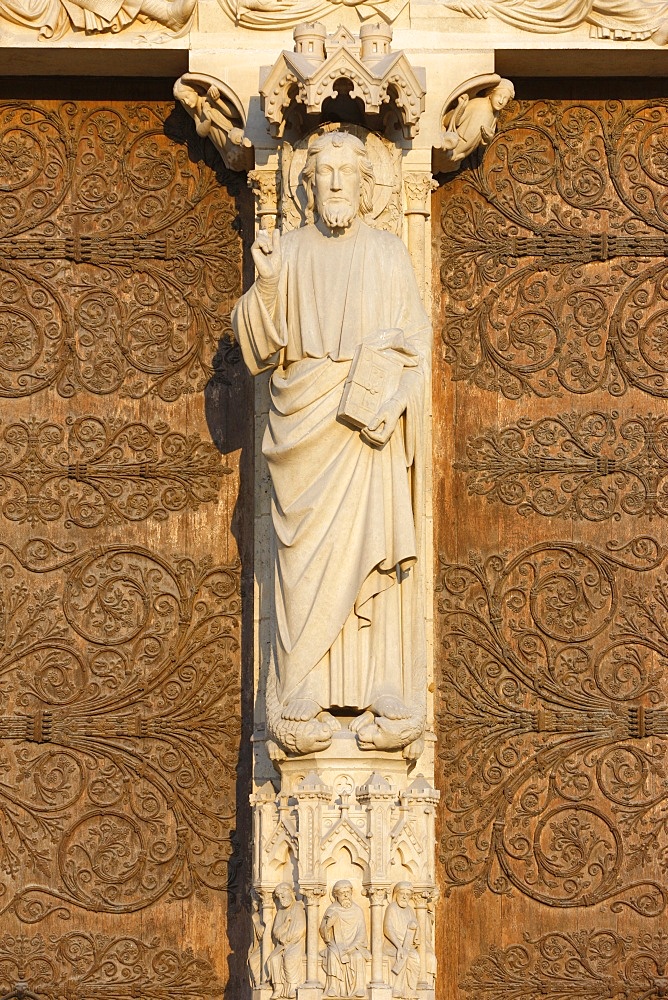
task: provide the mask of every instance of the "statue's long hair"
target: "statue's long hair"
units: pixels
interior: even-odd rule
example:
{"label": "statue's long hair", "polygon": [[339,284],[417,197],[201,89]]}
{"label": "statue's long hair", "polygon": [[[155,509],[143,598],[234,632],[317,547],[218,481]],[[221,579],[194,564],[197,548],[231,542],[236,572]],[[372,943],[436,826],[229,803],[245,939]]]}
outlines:
{"label": "statue's long hair", "polygon": [[307,212],[311,217],[315,211],[314,180],[318,154],[328,146],[332,145],[336,147],[347,146],[355,153],[358,158],[360,173],[360,199],[359,214],[363,216],[371,213],[373,206],[374,177],[372,165],[363,142],[351,133],[337,131],[323,134],[309,146],[305,167],[302,172],[302,180],[307,196]]}

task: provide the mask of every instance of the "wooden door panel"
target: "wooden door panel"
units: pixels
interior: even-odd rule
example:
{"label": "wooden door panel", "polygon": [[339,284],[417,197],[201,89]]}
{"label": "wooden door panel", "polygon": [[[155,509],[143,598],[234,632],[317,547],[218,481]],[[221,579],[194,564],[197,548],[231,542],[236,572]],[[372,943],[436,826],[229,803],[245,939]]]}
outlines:
{"label": "wooden door panel", "polygon": [[0,105],[0,666],[0,996],[22,980],[41,997],[142,995],[213,997],[240,973],[225,943],[227,916],[239,888],[237,782],[240,778],[241,576],[233,518],[238,501],[242,437],[231,441],[228,411],[245,406],[247,386],[233,349],[222,341],[242,282],[238,204],[245,191],[193,133],[189,119],[169,101],[4,101]]}
{"label": "wooden door panel", "polygon": [[662,931],[668,902],[666,800],[668,609],[665,428],[668,207],[666,101],[549,101],[515,102],[483,158],[441,186],[435,198],[436,264],[441,289],[440,356],[437,348],[435,388],[435,501],[437,550],[437,772],[442,792],[439,848],[444,896],[440,944],[444,997],[538,997],[660,996],[666,958]]}

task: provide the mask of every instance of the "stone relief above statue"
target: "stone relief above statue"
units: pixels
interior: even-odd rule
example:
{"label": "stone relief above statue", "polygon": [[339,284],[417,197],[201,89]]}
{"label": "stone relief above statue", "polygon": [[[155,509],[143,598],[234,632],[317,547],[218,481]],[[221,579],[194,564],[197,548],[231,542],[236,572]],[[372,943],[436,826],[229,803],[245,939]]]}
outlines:
{"label": "stone relief above statue", "polygon": [[424,485],[422,417],[430,364],[431,332],[406,247],[396,235],[371,228],[363,219],[372,207],[373,175],[363,142],[346,132],[332,132],[319,137],[310,145],[302,178],[317,221],[282,236],[261,231],[251,250],[259,277],[233,310],[232,323],[247,365],[253,374],[272,368],[270,413],[263,446],[273,485],[272,517],[275,542],[274,629],[266,689],[268,735],[285,752],[298,755],[326,749],[344,716],[363,750],[403,750],[406,756],[418,756],[426,713],[426,652],[419,572],[420,532],[413,513],[421,510]]}
{"label": "stone relief above statue", "polygon": [[222,157],[225,164],[230,170],[252,170],[254,159],[251,141],[244,134],[245,117],[241,103],[233,92],[221,82],[207,75],[187,73],[177,79],[173,89],[174,96],[182,105],[195,122],[197,134],[204,138],[209,138]]}
{"label": "stone relief above statue", "polygon": [[294,1000],[297,994],[297,988],[304,980],[304,971],[306,920],[303,903],[296,899],[293,887],[287,882],[283,882],[276,886],[273,894],[277,911],[272,927],[271,935],[274,946],[267,959],[268,977],[272,987],[271,1000]]}
{"label": "stone relief above statue", "polygon": [[[442,154],[438,156],[435,166],[438,171],[454,171],[458,169],[462,161],[480,147],[490,143],[496,131],[499,114],[515,95],[514,86],[511,81],[494,75],[469,81],[457,90],[446,102],[441,146]],[[479,96],[470,96],[481,92]]]}
{"label": "stone relief above statue", "polygon": [[651,39],[661,46],[668,41],[668,3],[657,0],[519,0],[451,0],[445,5],[451,10],[479,19],[486,19],[491,15],[515,28],[536,33],[561,33],[571,31],[582,24],[589,24],[591,37],[634,41]]}
{"label": "stone relief above statue", "polygon": [[186,28],[195,10],[196,0],[0,0],[0,18],[19,26],[37,30],[42,39],[58,39],[70,29],[80,30],[88,33],[111,32],[115,33],[125,28],[137,19],[155,22],[177,34]]}
{"label": "stone relief above statue", "polygon": [[367,933],[363,911],[352,899],[353,888],[350,881],[343,879],[336,881],[332,889],[333,901],[326,910],[320,926],[320,935],[326,946],[322,953],[325,982],[324,997],[337,997],[350,998],[367,996],[367,982],[366,963],[371,957],[367,943]]}
{"label": "stone relief above statue", "polygon": [[292,28],[303,22],[310,22],[342,8],[355,7],[361,20],[380,15],[386,23],[393,23],[408,4],[408,0],[220,0],[221,5],[226,14],[238,25],[246,28],[260,30],[272,30]]}
{"label": "stone relief above statue", "polygon": [[390,970],[392,978],[392,996],[401,1000],[416,1000],[420,966],[418,923],[416,915],[411,903],[413,892],[413,886],[410,882],[402,881],[393,886],[392,900],[385,911],[383,926],[385,942],[385,952],[389,957],[391,964]]}

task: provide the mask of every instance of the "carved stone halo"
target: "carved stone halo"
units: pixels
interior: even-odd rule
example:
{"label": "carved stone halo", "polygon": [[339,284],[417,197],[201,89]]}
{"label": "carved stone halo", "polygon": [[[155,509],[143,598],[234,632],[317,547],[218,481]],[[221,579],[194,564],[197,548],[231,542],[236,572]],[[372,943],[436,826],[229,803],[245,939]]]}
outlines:
{"label": "carved stone halo", "polygon": [[325,133],[338,130],[348,132],[356,136],[364,142],[373,166],[375,183],[374,190],[373,209],[365,221],[370,225],[400,235],[402,223],[400,195],[400,151],[391,142],[361,126],[344,123],[328,123],[317,128],[300,140],[292,149],[283,148],[283,201],[282,210],[284,231],[290,230],[311,221],[307,216],[306,193],[301,181],[301,175],[306,162],[307,150],[314,140]]}

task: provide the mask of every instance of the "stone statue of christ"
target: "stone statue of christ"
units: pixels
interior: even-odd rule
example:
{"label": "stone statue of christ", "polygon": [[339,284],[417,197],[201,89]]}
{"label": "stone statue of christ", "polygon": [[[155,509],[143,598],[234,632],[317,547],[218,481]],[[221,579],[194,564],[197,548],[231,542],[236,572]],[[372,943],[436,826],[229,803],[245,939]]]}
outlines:
{"label": "stone statue of christ", "polygon": [[[419,549],[414,512],[420,509],[423,480],[421,455],[424,394],[430,366],[431,332],[406,248],[397,236],[369,227],[360,216],[371,210],[373,175],[363,142],[348,133],[336,132],[320,136],[310,147],[302,177],[317,221],[283,236],[261,232],[251,249],[259,277],[233,310],[232,323],[247,365],[254,375],[272,366],[270,414],[263,445],[273,484],[272,517],[276,539],[275,631],[267,690],[267,716],[270,735],[288,753],[303,754],[326,748],[339,724],[334,715],[353,715],[351,727],[363,749],[414,749],[424,727],[425,673],[424,616],[414,575]],[[338,417],[338,409],[355,351],[363,343],[379,350],[389,350],[404,363],[399,388],[380,402],[376,414],[360,431]]]}

